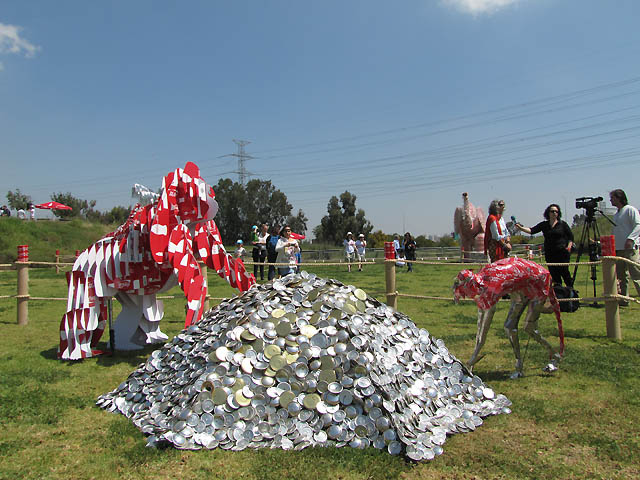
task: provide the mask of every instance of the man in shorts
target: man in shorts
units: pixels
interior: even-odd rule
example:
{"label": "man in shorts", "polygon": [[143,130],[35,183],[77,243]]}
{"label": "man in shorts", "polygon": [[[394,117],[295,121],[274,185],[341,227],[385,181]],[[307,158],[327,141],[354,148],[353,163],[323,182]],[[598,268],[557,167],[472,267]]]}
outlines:
{"label": "man in shorts", "polygon": [[356,250],[356,245],[353,236],[352,232],[347,232],[346,238],[343,242],[345,249],[345,257],[348,264],[348,272],[351,272],[351,263],[355,260]]}
{"label": "man in shorts", "polygon": [[362,271],[362,264],[365,260],[366,242],[364,234],[360,233],[357,241],[355,242],[356,252],[358,263],[358,271]]}

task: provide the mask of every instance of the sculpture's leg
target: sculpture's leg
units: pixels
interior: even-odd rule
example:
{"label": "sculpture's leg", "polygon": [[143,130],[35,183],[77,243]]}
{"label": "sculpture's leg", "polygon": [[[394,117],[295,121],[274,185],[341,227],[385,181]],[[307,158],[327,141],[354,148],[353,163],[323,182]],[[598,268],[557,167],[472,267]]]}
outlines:
{"label": "sculpture's leg", "polygon": [[525,320],[525,330],[530,336],[544,347],[546,348],[549,354],[550,361],[543,369],[543,371],[550,372],[556,371],[561,358],[560,354],[556,352],[548,341],[542,337],[538,330],[538,320],[544,305],[542,301],[532,301]]}
{"label": "sculpture's leg", "polygon": [[85,262],[78,265],[88,271],[79,268],[69,273],[69,286],[67,312],[61,319],[60,328],[60,341],[58,353],[58,357],[64,360],[76,360],[93,357],[105,353],[99,350],[94,350],[103,333],[105,326],[105,305],[102,299],[96,296],[93,277],[88,276],[89,265],[87,261],[87,255],[84,251],[76,262]]}
{"label": "sculpture's leg", "polygon": [[143,339],[145,344],[162,343],[168,340],[168,336],[160,330],[160,322],[164,315],[163,303],[162,300],[158,300],[155,294],[141,296],[141,302],[143,315],[140,320],[139,324],[139,328],[147,337]]}
{"label": "sculpture's leg", "polygon": [[473,366],[483,357],[478,355],[486,340],[487,334],[496,309],[496,304],[487,310],[478,309],[477,331],[475,347],[474,351],[468,363],[469,369],[472,370]]}
{"label": "sculpture's leg", "polygon": [[143,318],[142,308],[140,304],[140,296],[123,292],[119,292],[114,296],[120,303],[122,308],[113,325],[115,340],[115,348],[118,350],[129,351],[142,349],[145,343],[144,339],[145,335],[139,329],[140,320]]}
{"label": "sculpture's leg", "polygon": [[523,376],[523,361],[520,350],[518,332],[518,328],[519,320],[524,310],[529,302],[529,300],[517,294],[513,294],[511,303],[507,318],[504,324],[504,328],[507,336],[510,342],[516,359],[515,370],[511,375],[510,378],[515,379]]}
{"label": "sculpture's leg", "polygon": [[461,233],[461,242],[463,250],[463,258],[468,259],[470,256],[469,252],[472,250],[472,237],[469,236],[468,232],[465,232],[463,237]]}

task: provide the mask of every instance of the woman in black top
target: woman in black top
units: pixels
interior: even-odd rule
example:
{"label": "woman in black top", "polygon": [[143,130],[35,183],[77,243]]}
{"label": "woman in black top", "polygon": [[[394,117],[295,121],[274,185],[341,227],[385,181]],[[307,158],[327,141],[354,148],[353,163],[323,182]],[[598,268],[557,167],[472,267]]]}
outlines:
{"label": "woman in black top", "polygon": [[405,253],[405,257],[407,261],[408,272],[413,272],[413,265],[409,260],[416,260],[416,243],[410,233],[406,232],[404,236],[403,243],[403,248]]}
{"label": "woman in black top", "polygon": [[[568,224],[561,219],[561,211],[559,205],[555,204],[551,204],[545,210],[543,215],[546,220],[530,228],[525,227],[518,223],[514,226],[525,233],[532,234],[543,232],[544,240],[545,259],[547,263],[568,263],[570,260],[570,255],[574,240],[573,234]],[[548,266],[549,271],[555,284],[562,284],[562,279],[567,287],[572,287],[573,283],[568,266]]]}

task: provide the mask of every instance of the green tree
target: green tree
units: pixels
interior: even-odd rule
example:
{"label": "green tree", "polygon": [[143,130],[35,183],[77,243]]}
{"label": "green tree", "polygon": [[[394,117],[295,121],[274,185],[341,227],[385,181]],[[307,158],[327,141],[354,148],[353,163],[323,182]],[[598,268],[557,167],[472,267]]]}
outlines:
{"label": "green tree", "polygon": [[419,247],[431,247],[435,246],[435,242],[424,235],[420,235],[415,238],[416,244]]}
{"label": "green tree", "polygon": [[525,244],[534,243],[534,239],[535,237],[528,235],[516,234],[518,235],[512,235],[511,238],[511,243],[514,244]]}
{"label": "green tree", "polygon": [[356,196],[345,190],[339,198],[332,196],[329,201],[327,208],[327,215],[322,218],[320,225],[316,226],[313,230],[315,237],[320,241],[340,245],[344,239],[349,230],[356,236],[363,233],[367,238],[373,229],[373,225],[366,219],[364,209],[356,209]]}
{"label": "green tree", "polygon": [[131,207],[115,206],[109,211],[104,213],[102,217],[102,221],[107,224],[123,224],[128,218],[131,212]]}
{"label": "green tree", "polygon": [[441,237],[440,237],[436,243],[437,246],[446,247],[460,246],[459,245],[459,243],[450,235],[445,235]]}
{"label": "green tree", "polygon": [[21,193],[19,189],[16,189],[15,192],[9,191],[6,196],[8,203],[10,208],[16,210],[21,210],[19,209],[27,210],[29,205],[32,201],[31,196]]}
{"label": "green tree", "polygon": [[303,211],[300,208],[296,216],[289,216],[286,222],[291,228],[293,232],[298,233],[302,235],[306,235],[308,218],[305,215]]}
{"label": "green tree", "polygon": [[291,220],[296,229],[302,229],[298,233],[304,234],[308,220],[301,209],[295,217],[291,217],[292,207],[284,193],[274,187],[271,181],[252,179],[244,186],[227,178],[219,180],[218,184],[213,187],[219,207],[215,220],[224,241],[228,243],[240,238],[248,242],[252,224],[258,226],[263,223],[270,225],[283,225]]}
{"label": "green tree", "polygon": [[374,248],[380,248],[384,247],[384,243],[389,240],[389,236],[385,234],[382,230],[377,230],[372,233],[366,238],[367,242],[367,247]]}
{"label": "green tree", "polygon": [[573,228],[581,226],[585,223],[586,218],[586,214],[574,214],[571,227],[572,226]]}
{"label": "green tree", "polygon": [[64,193],[55,193],[50,196],[51,200],[68,206],[72,208],[72,210],[53,210],[54,215],[60,218],[72,218],[83,217],[95,221],[100,214],[94,210],[96,203],[95,199],[88,201],[74,197],[70,192]]}
{"label": "green tree", "polygon": [[242,185],[228,178],[224,179],[220,179],[217,185],[213,187],[216,195],[216,200],[219,207],[218,213],[216,214],[215,221],[221,233],[223,241],[225,240],[230,244],[240,237],[248,240],[246,233],[251,229],[245,214],[243,205],[245,192]]}
{"label": "green tree", "polygon": [[[245,185],[245,196],[243,204],[247,221],[247,227],[264,223],[271,225],[283,225],[288,219],[291,214],[293,207],[288,201],[286,195],[282,192],[274,187],[271,181],[267,181],[258,179],[252,179]],[[247,228],[246,233],[250,230]]]}

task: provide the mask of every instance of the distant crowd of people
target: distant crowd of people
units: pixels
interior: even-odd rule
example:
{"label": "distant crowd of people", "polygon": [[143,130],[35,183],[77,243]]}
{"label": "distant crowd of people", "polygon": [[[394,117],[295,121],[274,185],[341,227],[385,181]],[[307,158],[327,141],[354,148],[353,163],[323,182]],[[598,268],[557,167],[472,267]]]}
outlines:
{"label": "distant crowd of people", "polygon": [[[298,271],[301,260],[301,249],[297,239],[293,238],[291,228],[288,224],[281,228],[276,225],[272,226],[270,233],[268,224],[262,224],[260,228],[254,224],[250,235],[252,247],[252,259],[254,263],[254,276],[264,282],[265,276],[265,261],[269,262],[267,274],[267,279],[272,280],[278,275],[282,276]],[[235,258],[243,259],[247,253],[242,239],[238,239],[234,253]],[[277,268],[274,264],[288,264],[288,266],[279,265]]]}
{"label": "distant crowd of people", "polygon": [[[416,261],[416,253],[417,245],[414,239],[410,233],[407,231],[401,241],[399,234],[394,235],[393,245],[397,268],[407,266],[407,272],[413,272],[413,265],[412,261]],[[358,236],[358,240],[354,240],[353,232],[347,232],[345,240],[343,241],[345,257],[347,265],[348,272],[351,272],[351,264],[357,262],[358,266],[358,271],[362,271],[363,265],[366,261],[365,255],[367,243],[365,239],[365,235],[361,233]]]}
{"label": "distant crowd of people", "polygon": [[[17,218],[25,220],[28,218],[31,220],[35,220],[35,206],[33,203],[29,203],[26,210],[24,209],[17,209],[16,214]],[[3,205],[0,209],[0,217],[11,217],[11,211],[7,205]]]}
{"label": "distant crowd of people", "polygon": [[402,267],[407,266],[407,272],[413,272],[413,265],[412,261],[416,261],[416,253],[417,245],[414,239],[410,233],[406,232],[401,242],[399,234],[394,234],[393,246],[396,262],[396,267]]}
{"label": "distant crowd of people", "polygon": [[362,271],[362,266],[365,261],[366,247],[367,245],[364,234],[359,234],[358,239],[354,241],[352,232],[347,232],[346,238],[343,242],[345,250],[345,257],[348,267],[348,272],[351,272],[351,263],[357,261],[358,265],[358,271]]}

